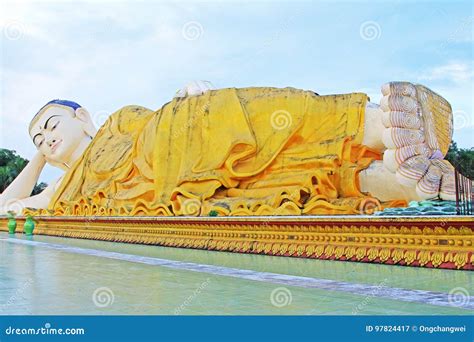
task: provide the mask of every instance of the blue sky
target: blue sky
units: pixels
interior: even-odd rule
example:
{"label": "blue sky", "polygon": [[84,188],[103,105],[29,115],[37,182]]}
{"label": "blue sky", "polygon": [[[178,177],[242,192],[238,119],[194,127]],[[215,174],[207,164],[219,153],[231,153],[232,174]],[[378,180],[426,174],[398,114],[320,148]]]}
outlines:
{"label": "blue sky", "polygon": [[[452,105],[454,113],[454,139],[462,147],[474,147],[473,88],[473,33],[474,15],[472,1],[446,1],[434,2],[406,1],[354,2],[320,1],[234,2],[106,1],[82,2],[2,1],[0,6],[1,46],[0,146],[14,150],[28,159],[34,155],[35,149],[28,136],[27,127],[31,118],[42,105],[53,98],[62,98],[76,101],[88,109],[99,125],[110,113],[127,104],[138,104],[156,110],[172,98],[177,90],[192,80],[209,80],[216,88],[256,86],[294,87],[313,90],[322,95],[360,91],[367,93],[376,104],[380,99],[380,85],[388,81],[403,80],[424,84],[444,96]],[[52,168],[47,168],[41,179],[48,182],[60,174]]]}

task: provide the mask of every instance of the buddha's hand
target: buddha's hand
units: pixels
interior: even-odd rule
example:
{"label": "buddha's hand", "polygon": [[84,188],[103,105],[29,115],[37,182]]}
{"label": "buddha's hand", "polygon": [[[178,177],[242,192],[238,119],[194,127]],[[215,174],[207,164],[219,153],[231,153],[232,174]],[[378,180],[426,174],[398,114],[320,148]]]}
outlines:
{"label": "buddha's hand", "polygon": [[210,81],[193,81],[191,82],[190,82],[184,87],[180,90],[177,91],[175,97],[184,97],[188,96],[201,95],[210,90],[216,89],[215,88]]}
{"label": "buddha's hand", "polygon": [[[417,90],[413,84],[406,82],[390,82],[382,86],[381,90],[383,95],[380,106],[383,111],[383,116],[382,120],[385,127],[382,140],[387,149],[384,153],[383,160],[384,166],[391,171],[396,173],[396,178],[400,184],[410,187],[415,187],[419,198],[426,199],[439,197],[444,200],[455,200],[454,168],[448,161],[443,160],[444,156],[441,151],[432,148],[433,144],[431,139],[437,135],[434,125],[426,124],[421,105],[418,101]],[[437,94],[439,101],[447,102]]]}

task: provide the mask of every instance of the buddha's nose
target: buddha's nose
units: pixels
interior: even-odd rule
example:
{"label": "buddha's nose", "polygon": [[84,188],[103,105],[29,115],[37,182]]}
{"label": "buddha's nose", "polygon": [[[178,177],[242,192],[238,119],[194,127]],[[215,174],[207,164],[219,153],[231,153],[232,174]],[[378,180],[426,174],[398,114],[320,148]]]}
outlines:
{"label": "buddha's nose", "polygon": [[58,140],[55,139],[51,139],[53,140],[49,140],[48,144],[50,147]]}

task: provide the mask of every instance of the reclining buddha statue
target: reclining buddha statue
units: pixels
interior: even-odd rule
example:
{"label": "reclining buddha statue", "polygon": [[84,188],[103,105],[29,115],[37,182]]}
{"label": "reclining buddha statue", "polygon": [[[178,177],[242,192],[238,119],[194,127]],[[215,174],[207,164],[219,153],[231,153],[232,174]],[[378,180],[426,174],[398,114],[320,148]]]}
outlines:
{"label": "reclining buddha statue", "polygon": [[[86,109],[71,100],[52,100],[42,107],[29,124],[29,133],[38,151],[36,155],[0,197],[1,211],[33,209],[40,215],[138,215],[157,216],[192,215],[308,215],[365,214],[388,207],[406,206],[409,201],[436,198],[451,200],[455,198],[454,169],[444,158],[452,138],[452,112],[450,104],[440,96],[424,86],[407,82],[390,82],[381,87],[382,97],[379,105],[370,103],[367,94],[359,93],[321,96],[313,92],[291,88],[260,87],[213,89],[205,82],[191,82],[169,102],[156,111],[137,106],[127,106],[112,114],[98,131]],[[63,176],[38,195],[29,196],[46,162],[65,171]]]}

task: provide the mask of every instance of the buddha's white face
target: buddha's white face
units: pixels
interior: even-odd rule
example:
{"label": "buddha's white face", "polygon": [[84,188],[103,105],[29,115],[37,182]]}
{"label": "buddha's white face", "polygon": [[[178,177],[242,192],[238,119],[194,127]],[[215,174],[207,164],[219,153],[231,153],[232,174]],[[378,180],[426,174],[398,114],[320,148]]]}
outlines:
{"label": "buddha's white face", "polygon": [[84,122],[76,115],[73,109],[60,106],[52,105],[44,111],[29,132],[35,146],[47,159],[61,164],[70,162],[71,157],[84,139],[90,139],[83,129]]}

